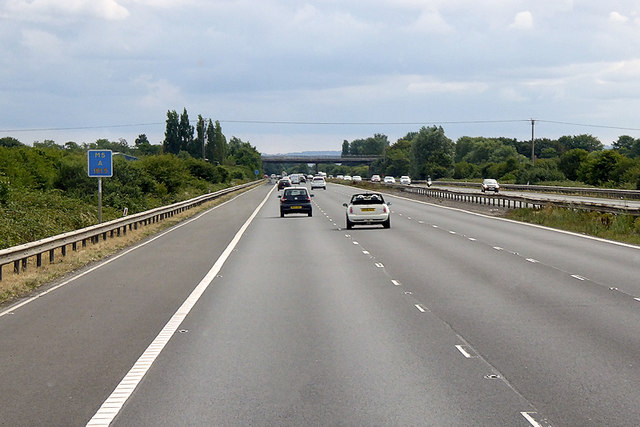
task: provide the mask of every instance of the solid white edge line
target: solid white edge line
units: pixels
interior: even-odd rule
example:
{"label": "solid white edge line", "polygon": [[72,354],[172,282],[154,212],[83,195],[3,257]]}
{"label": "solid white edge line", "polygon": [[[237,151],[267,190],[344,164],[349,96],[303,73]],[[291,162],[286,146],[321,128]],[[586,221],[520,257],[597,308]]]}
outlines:
{"label": "solid white edge line", "polygon": [[212,282],[230,255],[253,220],[264,205],[275,188],[274,187],[255,210],[239,230],[213,266],[179,308],[151,344],[143,353],[119,384],[88,423],[87,426],[107,426],[113,421],[160,353],[207,288]]}
{"label": "solid white edge line", "polygon": [[214,210],[223,206],[248,193],[244,192],[235,197],[201,213],[194,217],[184,221],[157,235],[119,254],[115,255],[84,271],[59,284],[37,294],[19,303],[12,305],[0,313],[0,317],[13,312],[18,309],[27,304],[84,276],[118,259],[123,256],[148,244],[179,228],[183,227],[209,213]]}
{"label": "solid white edge line", "polygon": [[499,221],[509,222],[513,224],[517,224],[537,228],[559,233],[601,242],[608,243],[619,246],[640,250],[640,246],[626,243],[609,240],[592,236],[585,235],[574,232],[550,228],[540,225],[517,221],[505,218],[491,216],[458,208],[443,206],[432,203],[422,201],[382,192],[390,197],[426,205],[438,208],[450,210]]}
{"label": "solid white edge line", "polygon": [[[530,414],[532,414],[532,413],[526,412],[521,412],[521,415],[534,427],[542,427],[542,425],[535,420]],[[534,414],[535,414],[535,412],[533,413]]]}

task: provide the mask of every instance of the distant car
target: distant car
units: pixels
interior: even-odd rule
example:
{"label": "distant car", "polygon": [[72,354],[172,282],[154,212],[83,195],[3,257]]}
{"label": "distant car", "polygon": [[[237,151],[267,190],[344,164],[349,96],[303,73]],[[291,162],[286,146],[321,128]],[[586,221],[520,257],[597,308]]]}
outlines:
{"label": "distant car", "polygon": [[291,180],[288,178],[282,178],[278,181],[277,188],[278,190],[282,190],[284,188],[293,186],[292,185]]}
{"label": "distant car", "polygon": [[396,181],[394,177],[392,176],[385,176],[384,181],[384,183],[396,183]]}
{"label": "distant car", "polygon": [[362,180],[361,176],[357,175],[354,175],[352,178],[353,182],[361,182]]}
{"label": "distant car", "polygon": [[494,179],[484,179],[481,185],[481,190],[482,192],[489,191],[493,191],[496,193],[500,192],[499,191],[499,186],[498,182]]}
{"label": "distant car", "polygon": [[276,178],[276,174],[272,173],[270,177],[270,178],[275,180]]}
{"label": "distant car", "polygon": [[340,180],[344,179],[344,176],[342,175],[338,175],[337,174],[336,179]]}
{"label": "distant car", "polygon": [[377,175],[372,175],[371,178],[371,182],[381,182],[381,178],[380,176],[376,174]]}
{"label": "distant car", "polygon": [[284,189],[282,196],[280,196],[280,216],[283,217],[287,214],[294,213],[306,213],[310,218],[312,215],[312,211],[311,198],[313,195],[309,193],[308,189],[304,187],[295,186],[297,187],[288,187]]}
{"label": "distant car", "polygon": [[350,203],[344,203],[343,206],[346,207],[346,228],[351,229],[355,225],[381,224],[385,228],[390,228],[390,211],[389,206],[392,203],[386,203],[381,193],[359,193],[352,195]]}
{"label": "distant car", "polygon": [[352,177],[349,175],[345,175],[343,178],[343,180],[348,181],[352,181]]}
{"label": "distant car", "polygon": [[409,185],[411,184],[411,180],[409,176],[401,176],[400,180],[400,184],[404,184]]}
{"label": "distant car", "polygon": [[317,176],[311,180],[311,189],[318,188],[322,188],[326,191],[326,182],[324,178],[325,177]]}

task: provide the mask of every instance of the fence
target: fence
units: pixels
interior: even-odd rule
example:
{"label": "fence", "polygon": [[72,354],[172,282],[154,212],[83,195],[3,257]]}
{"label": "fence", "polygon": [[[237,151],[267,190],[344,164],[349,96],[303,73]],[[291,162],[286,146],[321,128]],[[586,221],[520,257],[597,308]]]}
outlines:
{"label": "fence", "polygon": [[93,226],[5,249],[0,250],[0,281],[2,281],[2,271],[4,266],[13,263],[15,275],[26,270],[29,258],[36,256],[36,267],[42,266],[42,258],[48,254],[50,264],[55,261],[55,250],[59,248],[62,256],[66,256],[67,248],[71,244],[72,251],[76,251],[79,243],[84,248],[88,242],[95,243],[99,242],[101,237],[104,241],[109,237],[117,237],[126,234],[128,230],[137,230],[138,227],[158,222],[209,201],[239,190],[255,185],[257,181],[232,187],[204,195],[185,201],[139,213]]}
{"label": "fence", "polygon": [[424,195],[431,197],[439,198],[470,203],[474,203],[509,208],[528,208],[539,209],[546,206],[551,206],[574,209],[604,212],[620,214],[640,215],[640,208],[627,206],[618,206],[610,204],[595,202],[565,201],[557,200],[537,199],[533,197],[514,196],[510,196],[498,193],[488,194],[475,192],[453,191],[435,188],[410,186],[394,185],[394,188],[399,189],[405,192]]}

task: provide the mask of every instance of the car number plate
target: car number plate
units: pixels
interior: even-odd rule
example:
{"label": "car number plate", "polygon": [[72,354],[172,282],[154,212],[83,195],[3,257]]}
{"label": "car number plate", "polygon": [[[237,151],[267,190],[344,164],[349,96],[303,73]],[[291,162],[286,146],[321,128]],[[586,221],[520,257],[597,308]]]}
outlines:
{"label": "car number plate", "polygon": [[375,210],[375,208],[361,208],[361,212],[374,212]]}
{"label": "car number plate", "polygon": [[291,209],[300,209],[303,207],[301,206],[291,206]]}

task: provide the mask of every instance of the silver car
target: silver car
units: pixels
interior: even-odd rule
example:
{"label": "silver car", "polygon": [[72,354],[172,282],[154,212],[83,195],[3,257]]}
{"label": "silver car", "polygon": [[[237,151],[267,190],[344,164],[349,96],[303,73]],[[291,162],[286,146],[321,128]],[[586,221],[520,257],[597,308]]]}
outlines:
{"label": "silver car", "polygon": [[494,179],[484,179],[481,185],[481,190],[482,192],[489,191],[493,191],[498,194],[500,188],[498,182]]}

